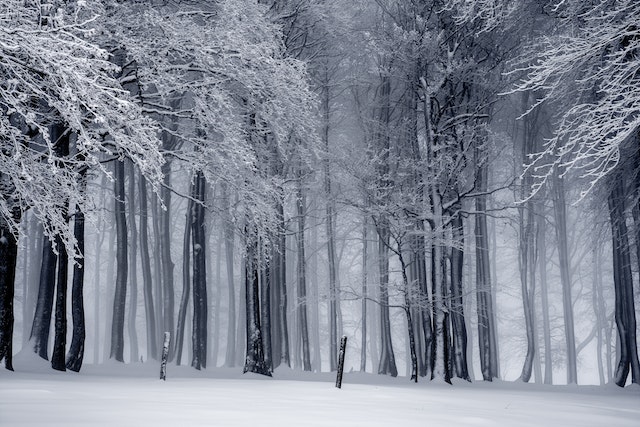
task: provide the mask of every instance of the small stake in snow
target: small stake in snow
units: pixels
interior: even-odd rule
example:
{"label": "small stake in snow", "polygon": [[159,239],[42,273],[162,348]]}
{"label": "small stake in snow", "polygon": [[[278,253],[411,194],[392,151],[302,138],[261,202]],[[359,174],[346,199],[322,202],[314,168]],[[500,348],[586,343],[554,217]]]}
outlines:
{"label": "small stake in snow", "polygon": [[170,340],[170,332],[164,332],[164,341],[161,361],[160,378],[162,380],[166,381],[166,367],[168,356]]}
{"label": "small stake in snow", "polygon": [[347,336],[342,336],[341,341],[339,354],[338,367],[336,383],[336,387],[341,389],[344,367],[345,352],[346,350]]}

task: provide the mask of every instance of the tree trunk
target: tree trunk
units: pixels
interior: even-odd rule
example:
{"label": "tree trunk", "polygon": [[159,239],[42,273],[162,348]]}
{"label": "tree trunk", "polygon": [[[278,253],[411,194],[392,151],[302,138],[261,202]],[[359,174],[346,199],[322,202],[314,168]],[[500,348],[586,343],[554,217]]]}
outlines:
{"label": "tree trunk", "polygon": [[139,185],[140,217],[140,248],[145,310],[147,349],[147,358],[158,359],[158,350],[156,324],[156,318],[153,295],[153,287],[148,244],[149,240],[148,233],[148,220],[147,197],[146,179],[140,174]]}
{"label": "tree trunk", "polygon": [[[338,329],[337,324],[339,299],[337,282],[338,280],[338,270],[335,248],[335,232],[334,227],[335,207],[332,195],[331,184],[329,152],[329,100],[330,94],[327,80],[322,89],[322,108],[323,120],[322,135],[323,145],[326,152],[326,157],[323,163],[324,169],[324,188],[326,200],[326,213],[325,217],[327,238],[327,251],[329,271],[329,353],[330,369],[333,373],[337,368],[338,338]],[[325,68],[325,78],[328,80],[326,66]]]}
{"label": "tree trunk", "polygon": [[79,372],[83,363],[85,336],[85,322],[83,292],[84,285],[85,259],[85,244],[84,239],[85,219],[84,214],[78,206],[74,216],[74,235],[80,256],[75,259],[72,282],[72,314],[73,328],[71,344],[66,359],[66,367],[75,372]]}
{"label": "tree trunk", "polygon": [[453,342],[453,360],[455,369],[455,373],[457,377],[470,381],[467,364],[467,340],[466,325],[464,315],[462,278],[464,263],[464,234],[462,217],[456,213],[453,217],[451,225],[454,244],[451,250],[451,318]]}
{"label": "tree trunk", "polygon": [[575,341],[573,307],[573,303],[571,295],[571,285],[568,244],[567,239],[567,227],[565,195],[563,178],[559,176],[559,172],[554,170],[553,179],[553,193],[554,211],[558,248],[559,262],[563,295],[563,311],[565,327],[565,339],[567,350],[567,384],[577,384],[577,359]]}
{"label": "tree trunk", "polygon": [[114,178],[115,204],[115,216],[117,240],[116,251],[116,260],[117,264],[111,335],[110,357],[117,361],[124,362],[124,325],[126,305],[127,274],[128,270],[128,259],[126,211],[125,200],[124,177],[124,161],[117,160],[115,163]]}
{"label": "tree trunk", "polygon": [[367,261],[368,253],[368,222],[367,217],[365,214],[363,219],[362,240],[363,244],[362,255],[362,291],[361,314],[361,351],[360,372],[366,372],[366,362],[367,332],[367,305],[368,293],[367,288],[368,274],[368,265]]}
{"label": "tree trunk", "polygon": [[544,362],[545,366],[544,373],[544,384],[553,384],[552,371],[553,373],[553,364],[551,352],[551,333],[549,311],[547,276],[546,235],[546,215],[543,201],[537,202],[537,215],[538,233],[537,242],[540,284],[543,326],[544,352]]}
{"label": "tree trunk", "polygon": [[261,300],[261,324],[263,335],[263,344],[265,365],[271,373],[273,370],[273,359],[271,333],[271,286],[270,259],[262,259],[260,272],[261,272],[260,282]]}
{"label": "tree trunk", "polygon": [[[495,321],[491,282],[491,274],[489,254],[489,240],[486,215],[487,201],[487,196],[483,194],[475,198],[476,215],[474,216],[475,224],[476,266],[476,291],[478,318],[478,328],[479,356],[482,374],[485,381],[491,381],[498,376],[497,363],[495,328]],[[476,185],[479,192],[486,192],[488,185],[488,174],[486,156],[483,148],[477,146],[474,150],[476,159]]]}
{"label": "tree trunk", "polygon": [[297,179],[299,179],[296,197],[296,203],[298,220],[297,245],[297,305],[302,351],[302,362],[304,371],[311,371],[310,354],[307,315],[306,286],[305,253],[305,245],[304,230],[305,232],[306,199],[302,190],[302,185],[300,181],[302,177],[300,172]]}
{"label": "tree trunk", "polygon": [[42,359],[48,360],[48,344],[55,289],[55,277],[57,257],[53,250],[53,243],[47,236],[43,236],[43,251],[37,302],[30,337],[31,344],[35,353],[39,355]]}
{"label": "tree trunk", "polygon": [[258,253],[258,240],[257,236],[250,236],[246,228],[245,233],[247,241],[247,252],[245,262],[246,316],[246,357],[243,372],[250,372],[270,376],[272,375],[265,363],[264,357],[261,326],[260,321],[260,305]]}
{"label": "tree trunk", "polygon": [[194,308],[192,338],[193,336],[193,356],[191,366],[197,369],[206,368],[207,350],[207,303],[206,270],[206,260],[205,207],[205,200],[206,182],[204,176],[200,170],[196,174],[193,185],[193,196],[198,201],[193,203],[192,233],[193,237],[192,243],[193,245],[193,294]]}
{"label": "tree trunk", "polygon": [[66,371],[65,359],[66,351],[66,337],[67,329],[66,308],[67,292],[68,270],[68,256],[66,248],[60,236],[57,236],[55,241],[58,254],[58,262],[56,282],[55,314],[54,331],[54,343],[51,361],[52,368],[61,371]]}
{"label": "tree trunk", "polygon": [[14,318],[13,306],[15,279],[15,273],[17,261],[18,248],[16,238],[3,218],[0,218],[0,363],[4,360],[6,369],[13,370],[12,359],[12,349]]}
{"label": "tree trunk", "polygon": [[[189,296],[191,292],[191,259],[190,255],[191,251],[191,230],[193,219],[193,200],[189,199],[186,211],[186,218],[183,243],[183,263],[182,267],[183,285],[183,290],[179,308],[178,316],[177,329],[175,337],[176,342],[175,346],[176,364],[179,365],[181,364],[184,339],[184,333],[187,310],[189,300]],[[191,195],[193,198],[193,191]]]}
{"label": "tree trunk", "polygon": [[136,201],[135,190],[135,172],[134,165],[131,161],[129,164],[129,187],[128,191],[129,195],[128,199],[129,203],[128,207],[129,211],[129,223],[128,221],[130,235],[129,266],[129,287],[130,295],[128,327],[130,347],[130,362],[137,362],[139,359],[138,342],[136,327],[138,292],[137,279],[137,242],[138,236],[135,218]]}
{"label": "tree trunk", "polygon": [[234,367],[236,359],[236,308],[234,278],[234,237],[235,235],[231,215],[231,204],[226,183],[221,183],[222,190],[223,212],[223,223],[225,243],[225,254],[228,292],[228,313],[227,336],[227,342],[225,358],[225,367]]}
{"label": "tree trunk", "polygon": [[615,383],[622,388],[625,384],[630,370],[632,375],[632,383],[638,383],[640,379],[640,364],[638,359],[636,333],[636,324],[632,277],[628,234],[625,216],[625,189],[622,177],[616,176],[608,200],[612,231],[613,261],[615,296],[615,318],[620,346],[620,350],[618,358],[618,363],[615,373]]}
{"label": "tree trunk", "polygon": [[[173,278],[174,266],[171,256],[171,193],[169,189],[171,185],[170,176],[171,169],[169,164],[163,165],[164,181],[164,186],[161,190],[161,194],[165,209],[160,210],[159,214],[160,224],[159,234],[161,265],[162,271],[163,305],[163,327],[165,331],[174,331],[174,282]],[[172,339],[169,351],[169,358],[173,360],[173,355],[176,341]]]}
{"label": "tree trunk", "polygon": [[380,283],[379,289],[380,303],[380,317],[381,339],[380,359],[378,369],[378,374],[389,375],[396,377],[398,373],[396,365],[392,342],[388,288],[389,284],[389,249],[390,240],[389,225],[386,219],[381,218],[378,228],[378,247]]}
{"label": "tree trunk", "polygon": [[161,207],[159,205],[158,195],[152,192],[152,225],[154,240],[154,250],[152,251],[154,264],[153,269],[154,274],[152,282],[155,288],[154,299],[156,332],[157,334],[156,339],[158,343],[162,343],[164,338],[163,331],[165,326],[164,319],[164,291],[163,286],[164,282],[162,278],[163,274],[161,255],[162,252],[161,247],[160,224]]}

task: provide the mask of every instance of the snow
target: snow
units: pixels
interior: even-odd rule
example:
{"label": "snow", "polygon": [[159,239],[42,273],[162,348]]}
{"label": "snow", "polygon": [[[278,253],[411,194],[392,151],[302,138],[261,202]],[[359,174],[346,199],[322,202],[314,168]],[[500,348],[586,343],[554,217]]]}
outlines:
{"label": "snow", "polygon": [[125,365],[113,362],[101,365],[85,365],[80,374],[51,371],[46,362],[18,355],[15,361],[16,373],[0,369],[0,426],[194,426],[392,426],[555,426],[637,426],[640,418],[640,387],[552,386],[502,382],[482,383],[455,382],[453,386],[445,384],[412,383],[406,378],[392,378],[369,374],[345,373],[342,389],[334,388],[335,375],[327,373],[307,373],[279,368],[273,378],[241,373],[241,368],[216,368],[199,372],[189,367],[167,366],[167,382],[158,380],[159,364],[151,363]]}

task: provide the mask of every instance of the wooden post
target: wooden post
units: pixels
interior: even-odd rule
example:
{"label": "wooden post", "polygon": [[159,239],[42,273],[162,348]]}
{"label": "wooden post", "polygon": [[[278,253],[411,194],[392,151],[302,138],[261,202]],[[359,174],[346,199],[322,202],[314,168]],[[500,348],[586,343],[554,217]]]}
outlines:
{"label": "wooden post", "polygon": [[170,338],[170,332],[166,331],[168,332],[164,332],[164,341],[161,362],[160,379],[166,381],[166,368],[169,350]]}
{"label": "wooden post", "polygon": [[339,354],[338,359],[338,366],[336,384],[336,388],[341,388],[344,368],[345,351],[346,351],[347,336],[342,336],[341,341]]}

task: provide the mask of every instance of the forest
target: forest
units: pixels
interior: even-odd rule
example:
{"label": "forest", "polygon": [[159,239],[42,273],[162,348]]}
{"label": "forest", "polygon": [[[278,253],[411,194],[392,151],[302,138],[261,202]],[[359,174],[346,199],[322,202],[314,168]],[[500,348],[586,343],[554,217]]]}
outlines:
{"label": "forest", "polygon": [[8,370],[20,370],[19,359],[36,354],[58,372],[110,361],[159,365],[165,332],[169,332],[168,365],[187,365],[199,370],[223,367],[270,376],[289,369],[319,373],[337,371],[340,338],[348,336],[347,369],[423,382],[510,380],[546,384],[627,384],[640,382],[636,317],[640,288],[640,2],[630,0],[5,0],[0,3],[0,360]]}

